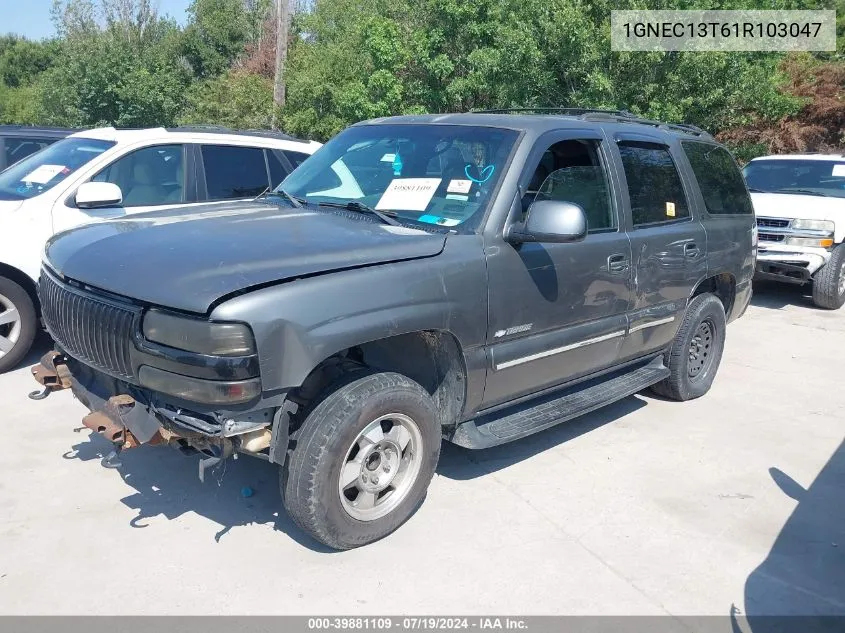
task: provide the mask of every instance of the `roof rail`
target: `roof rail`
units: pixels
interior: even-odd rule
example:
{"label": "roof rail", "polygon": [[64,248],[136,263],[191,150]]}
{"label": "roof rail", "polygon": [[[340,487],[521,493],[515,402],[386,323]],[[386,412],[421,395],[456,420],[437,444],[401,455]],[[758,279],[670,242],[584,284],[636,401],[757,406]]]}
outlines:
{"label": "roof rail", "polygon": [[552,107],[544,108],[517,108],[482,110],[473,111],[474,113],[501,114],[515,113],[526,114],[534,113],[541,114],[560,114],[566,116],[573,116],[584,120],[597,121],[609,121],[625,123],[633,123],[678,131],[697,136],[712,137],[708,132],[692,124],[668,123],[639,117],[626,110],[617,110],[586,108]]}
{"label": "roof rail", "polygon": [[234,134],[246,136],[253,136],[295,141],[306,142],[279,131],[263,129],[253,129],[239,130],[211,124],[192,124],[171,128],[167,128],[168,131],[179,132],[189,132],[219,134]]}
{"label": "roof rail", "polygon": [[529,113],[552,114],[559,114],[577,116],[594,113],[610,114],[622,117],[635,117],[632,113],[626,110],[618,110],[587,108],[561,107],[541,107],[537,108],[514,108],[496,109],[474,110],[473,113],[503,114],[514,113]]}

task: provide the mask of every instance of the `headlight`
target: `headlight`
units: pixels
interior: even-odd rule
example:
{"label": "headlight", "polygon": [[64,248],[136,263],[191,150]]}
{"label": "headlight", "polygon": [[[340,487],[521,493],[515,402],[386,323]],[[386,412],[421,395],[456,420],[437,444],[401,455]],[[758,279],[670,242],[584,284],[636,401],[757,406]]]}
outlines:
{"label": "headlight", "polygon": [[822,231],[833,234],[835,228],[835,224],[833,221],[825,220],[813,220],[795,219],[792,223],[792,228],[798,230],[807,230]]}
{"label": "headlight", "polygon": [[255,353],[255,345],[253,336],[248,326],[238,323],[220,323],[178,316],[157,310],[150,310],[144,315],[143,330],[145,338],[151,341],[179,349],[202,354],[220,356],[243,356]]}
{"label": "headlight", "polygon": [[830,248],[833,244],[833,238],[815,238],[793,237],[788,237],[784,239],[783,244],[792,246],[822,248]]}
{"label": "headlight", "polygon": [[182,399],[200,403],[217,405],[236,404],[247,402],[259,396],[261,392],[260,379],[256,378],[242,381],[213,381],[184,376],[147,366],[142,366],[139,371],[139,381],[144,387]]}

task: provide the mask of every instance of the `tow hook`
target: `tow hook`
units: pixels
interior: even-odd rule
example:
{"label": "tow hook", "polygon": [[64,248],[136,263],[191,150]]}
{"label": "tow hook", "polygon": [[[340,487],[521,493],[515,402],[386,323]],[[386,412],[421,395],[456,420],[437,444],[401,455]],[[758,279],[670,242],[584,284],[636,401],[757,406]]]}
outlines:
{"label": "tow hook", "polygon": [[47,353],[41,358],[39,363],[31,368],[31,373],[36,381],[43,386],[43,390],[30,392],[27,396],[33,400],[43,400],[54,391],[66,389],[71,387],[71,376],[66,364],[67,358],[58,352],[52,351]]}

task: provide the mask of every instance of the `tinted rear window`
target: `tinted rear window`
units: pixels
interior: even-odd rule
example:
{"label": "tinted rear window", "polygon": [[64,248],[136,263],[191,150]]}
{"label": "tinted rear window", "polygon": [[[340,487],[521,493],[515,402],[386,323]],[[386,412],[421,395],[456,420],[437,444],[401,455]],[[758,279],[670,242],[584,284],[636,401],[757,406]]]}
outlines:
{"label": "tinted rear window", "polygon": [[686,141],[681,143],[689,161],[703,197],[707,211],[712,215],[739,214],[753,214],[753,207],[743,179],[738,167],[729,152],[723,148],[705,143]]}
{"label": "tinted rear window", "polygon": [[624,168],[629,194],[634,226],[638,226],[678,220],[689,217],[689,210],[681,181],[673,160],[667,147],[650,143],[627,141],[622,141],[618,144]]}
{"label": "tinted rear window", "polygon": [[203,145],[201,149],[206,179],[206,184],[209,200],[220,200],[253,197],[265,191],[269,185],[268,173],[263,149],[246,147]]}

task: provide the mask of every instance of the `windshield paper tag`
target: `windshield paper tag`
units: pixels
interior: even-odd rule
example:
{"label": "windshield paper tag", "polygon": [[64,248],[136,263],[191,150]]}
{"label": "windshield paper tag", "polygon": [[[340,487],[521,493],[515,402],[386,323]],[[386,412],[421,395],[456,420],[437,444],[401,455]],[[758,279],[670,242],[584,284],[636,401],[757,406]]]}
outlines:
{"label": "windshield paper tag", "polygon": [[666,215],[669,217],[674,217],[676,216],[676,212],[675,203],[673,202],[666,202]]}
{"label": "windshield paper tag", "polygon": [[472,184],[472,180],[451,180],[447,189],[447,193],[469,194]]}
{"label": "windshield paper tag", "polygon": [[832,176],[837,177],[845,177],[845,164],[834,164],[832,171]]}
{"label": "windshield paper tag", "polygon": [[442,179],[436,178],[407,178],[405,179],[394,179],[387,188],[375,208],[379,210],[396,210],[425,211]]}
{"label": "windshield paper tag", "polygon": [[385,154],[381,157],[380,162],[385,162],[392,163],[395,159],[396,155],[391,153],[386,153],[388,154]]}
{"label": "windshield paper tag", "polygon": [[63,172],[66,168],[64,165],[52,165],[46,164],[40,166],[21,179],[21,182],[41,184],[46,184],[58,174]]}

